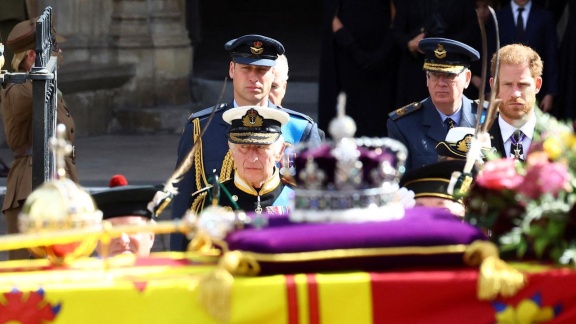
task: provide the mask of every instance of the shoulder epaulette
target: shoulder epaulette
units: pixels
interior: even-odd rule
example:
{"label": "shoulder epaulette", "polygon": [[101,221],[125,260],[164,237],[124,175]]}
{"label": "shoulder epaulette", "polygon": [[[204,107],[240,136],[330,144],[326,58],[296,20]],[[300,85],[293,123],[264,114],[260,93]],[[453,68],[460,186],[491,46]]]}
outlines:
{"label": "shoulder epaulette", "polygon": [[310,122],[310,123],[314,123],[314,120],[310,117],[307,115],[300,112],[289,109],[288,108],[280,107],[279,109],[287,113],[292,116],[295,116],[300,117]]}
{"label": "shoulder epaulette", "polygon": [[[188,121],[189,122],[196,118],[200,118],[209,116],[214,106],[210,107],[193,113],[189,116]],[[216,111],[223,109],[227,107],[227,104],[225,103],[221,103],[216,109]]]}
{"label": "shoulder epaulette", "polygon": [[412,112],[416,111],[422,107],[422,103],[420,102],[415,102],[410,104],[403,107],[399,108],[392,112],[388,115],[391,120],[396,120]]}

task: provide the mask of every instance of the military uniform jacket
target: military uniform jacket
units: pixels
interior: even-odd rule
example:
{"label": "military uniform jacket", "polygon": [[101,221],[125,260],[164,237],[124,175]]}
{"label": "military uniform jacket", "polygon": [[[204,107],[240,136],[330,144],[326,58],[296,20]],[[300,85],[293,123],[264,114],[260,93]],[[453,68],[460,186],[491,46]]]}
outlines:
{"label": "military uniform jacket", "polygon": [[[220,184],[226,189],[227,193],[223,190],[220,190],[220,195],[218,205],[226,208],[230,210],[242,210],[249,213],[255,212],[258,207],[258,192],[260,192],[260,206],[263,214],[274,215],[286,214],[290,203],[290,197],[294,191],[282,182],[277,171],[273,177],[274,181],[270,182],[272,186],[264,186],[258,191],[252,188],[243,188],[242,185],[237,185],[233,178],[226,180]],[[204,207],[210,205],[212,198],[209,188],[195,193],[192,197],[191,204],[193,210],[200,213]]]}
{"label": "military uniform jacket", "polygon": [[[2,210],[20,207],[32,190],[32,95],[33,91],[31,79],[22,84],[9,84],[7,88],[3,90],[1,95],[2,109],[2,116],[4,124],[7,143],[13,153],[14,157],[10,171],[7,178],[7,186]],[[57,105],[57,123],[66,125],[66,139],[72,143],[75,138],[74,121],[60,94]],[[70,179],[77,181],[77,171],[72,157],[65,157],[66,171]]]}
{"label": "military uniform jacket", "polygon": [[[228,147],[227,137],[229,126],[222,118],[223,113],[229,109],[233,109],[233,102],[220,105],[215,113],[212,121],[201,140],[202,144],[194,158],[194,164],[179,183],[175,184],[178,188],[178,194],[173,201],[172,210],[172,218],[181,218],[190,206],[190,198],[191,194],[210,185],[209,179],[213,176],[213,170],[219,175],[219,179],[223,181],[231,177],[234,166]],[[285,141],[292,144],[303,142],[318,144],[322,141],[317,125],[311,118],[303,114],[284,108],[278,108],[290,114],[290,121],[281,128]],[[187,155],[198,138],[201,130],[206,124],[212,108],[208,108],[199,112],[192,114],[185,125],[178,147],[178,152],[177,167]],[[276,108],[273,104],[269,101],[269,107]],[[179,242],[172,246],[180,246]]]}
{"label": "military uniform jacket", "polygon": [[[388,136],[401,142],[408,148],[408,158],[406,162],[406,169],[408,170],[432,163],[438,162],[438,155],[436,151],[436,145],[441,141],[445,140],[448,130],[444,124],[430,97],[424,100],[398,109],[390,114],[387,122],[388,132]],[[466,127],[475,127],[476,122],[477,104],[463,95],[461,111],[462,109],[462,113],[459,126]]]}

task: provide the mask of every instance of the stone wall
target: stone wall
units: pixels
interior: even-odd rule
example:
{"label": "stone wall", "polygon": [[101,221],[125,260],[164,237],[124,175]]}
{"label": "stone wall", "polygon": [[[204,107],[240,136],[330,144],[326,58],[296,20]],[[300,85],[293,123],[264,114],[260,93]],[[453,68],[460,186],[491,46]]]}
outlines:
{"label": "stone wall", "polygon": [[[132,132],[165,130],[177,132],[190,112],[187,106],[190,101],[189,88],[189,78],[192,68],[192,50],[184,24],[180,0],[39,0],[34,2],[31,12],[36,15],[40,14],[46,6],[51,6],[55,17],[54,24],[57,31],[68,40],[62,44],[64,58],[58,72],[58,83],[75,118],[79,136],[99,135],[114,132]],[[178,117],[165,119],[161,117],[168,111]]]}

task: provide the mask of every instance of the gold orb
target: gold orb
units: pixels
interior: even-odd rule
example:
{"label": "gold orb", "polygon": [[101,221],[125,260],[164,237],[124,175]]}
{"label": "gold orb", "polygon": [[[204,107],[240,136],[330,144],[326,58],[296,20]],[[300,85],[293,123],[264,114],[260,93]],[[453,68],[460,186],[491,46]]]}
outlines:
{"label": "gold orb", "polygon": [[[70,179],[65,178],[46,182],[31,193],[26,200],[18,219],[20,232],[26,234],[34,234],[45,235],[59,231],[66,230],[95,228],[99,226],[102,220],[102,212],[97,209],[91,196],[84,190],[78,186]],[[89,238],[81,241],[72,241],[68,243],[32,247],[28,248],[33,254],[39,257],[47,257],[53,264],[62,264],[68,260],[90,255],[96,247],[98,239],[94,238]]]}

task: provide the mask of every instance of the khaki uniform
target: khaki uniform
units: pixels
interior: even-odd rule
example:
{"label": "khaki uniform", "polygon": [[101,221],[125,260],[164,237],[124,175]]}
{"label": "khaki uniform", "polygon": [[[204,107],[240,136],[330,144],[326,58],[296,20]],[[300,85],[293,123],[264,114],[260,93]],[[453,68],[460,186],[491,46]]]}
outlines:
{"label": "khaki uniform", "polygon": [[[2,116],[5,128],[7,142],[14,155],[14,159],[7,180],[6,193],[2,209],[4,211],[14,208],[18,208],[22,206],[24,201],[32,190],[32,81],[28,80],[23,84],[11,84],[1,93],[2,111]],[[65,124],[67,133],[67,140],[73,143],[75,136],[75,128],[73,119],[62,97],[58,96],[57,124]],[[76,167],[74,163],[73,157],[66,157],[66,171],[69,178],[74,181],[78,182]]]}

